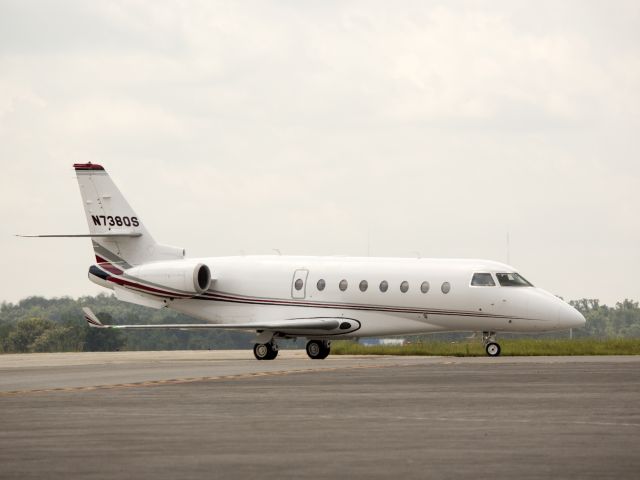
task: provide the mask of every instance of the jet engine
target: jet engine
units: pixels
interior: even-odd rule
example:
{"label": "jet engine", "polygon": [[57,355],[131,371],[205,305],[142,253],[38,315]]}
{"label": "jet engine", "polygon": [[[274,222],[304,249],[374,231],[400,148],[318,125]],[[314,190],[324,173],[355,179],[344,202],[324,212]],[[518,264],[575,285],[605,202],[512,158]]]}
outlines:
{"label": "jet engine", "polygon": [[191,260],[171,260],[149,263],[128,269],[125,273],[126,277],[130,277],[159,286],[174,290],[191,293],[195,295],[200,294],[208,290],[212,282],[212,278],[210,268],[206,265],[197,261]]}

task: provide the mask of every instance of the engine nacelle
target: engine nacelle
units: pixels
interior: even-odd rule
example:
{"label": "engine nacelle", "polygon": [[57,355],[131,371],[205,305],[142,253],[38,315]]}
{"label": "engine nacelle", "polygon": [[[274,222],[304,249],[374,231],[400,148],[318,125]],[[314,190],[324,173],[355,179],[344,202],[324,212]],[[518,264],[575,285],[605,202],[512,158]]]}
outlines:
{"label": "engine nacelle", "polygon": [[128,269],[124,274],[128,277],[134,277],[140,280],[164,287],[169,289],[178,290],[183,293],[191,293],[195,295],[200,294],[208,290],[212,282],[211,272],[208,266],[195,260],[172,260],[149,263]]}

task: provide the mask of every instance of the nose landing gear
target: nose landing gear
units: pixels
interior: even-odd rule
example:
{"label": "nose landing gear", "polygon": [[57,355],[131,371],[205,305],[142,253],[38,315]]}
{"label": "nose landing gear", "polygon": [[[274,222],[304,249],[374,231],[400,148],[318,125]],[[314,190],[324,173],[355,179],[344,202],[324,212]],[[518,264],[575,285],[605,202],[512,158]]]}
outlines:
{"label": "nose landing gear", "polygon": [[501,352],[501,346],[497,343],[495,338],[496,332],[486,332],[486,330],[483,334],[483,344],[485,348],[487,355],[491,357],[495,357],[499,356]]}
{"label": "nose landing gear", "polygon": [[311,359],[325,359],[329,355],[330,351],[330,341],[310,340],[306,346],[306,351],[308,355]]}

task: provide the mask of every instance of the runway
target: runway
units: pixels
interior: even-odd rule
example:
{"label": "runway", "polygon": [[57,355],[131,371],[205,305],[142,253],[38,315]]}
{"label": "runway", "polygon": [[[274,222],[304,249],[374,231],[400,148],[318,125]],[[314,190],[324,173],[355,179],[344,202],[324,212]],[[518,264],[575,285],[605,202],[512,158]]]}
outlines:
{"label": "runway", "polygon": [[640,468],[640,357],[516,357],[492,358],[331,356],[325,361],[310,361],[302,351],[282,351],[276,361],[255,361],[250,351],[193,351],[185,352],[130,352],[63,354],[0,355],[0,478],[203,478],[390,478],[636,478]]}

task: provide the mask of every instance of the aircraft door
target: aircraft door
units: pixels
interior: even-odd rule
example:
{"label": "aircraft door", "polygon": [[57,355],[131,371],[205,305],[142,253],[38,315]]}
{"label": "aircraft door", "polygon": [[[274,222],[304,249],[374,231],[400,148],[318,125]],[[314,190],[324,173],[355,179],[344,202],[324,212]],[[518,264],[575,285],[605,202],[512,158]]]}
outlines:
{"label": "aircraft door", "polygon": [[292,298],[300,299],[304,299],[306,296],[306,287],[307,279],[309,271],[305,269],[299,269],[294,272],[292,281],[291,292]]}

